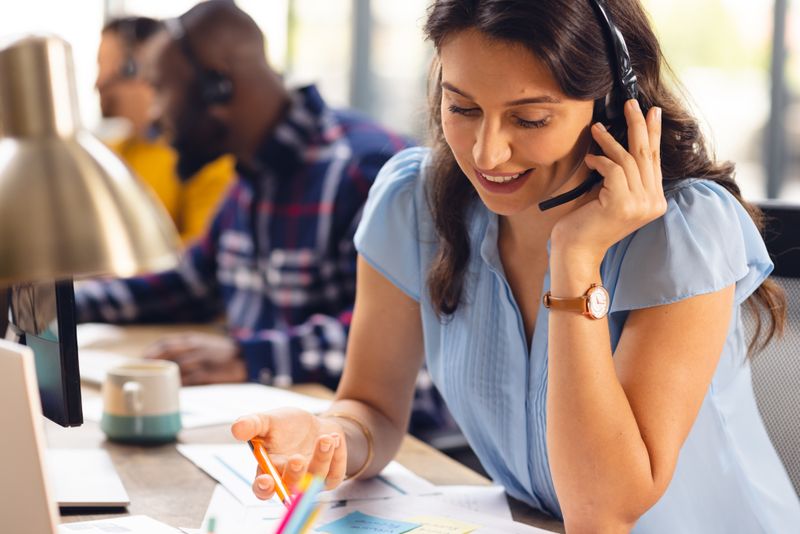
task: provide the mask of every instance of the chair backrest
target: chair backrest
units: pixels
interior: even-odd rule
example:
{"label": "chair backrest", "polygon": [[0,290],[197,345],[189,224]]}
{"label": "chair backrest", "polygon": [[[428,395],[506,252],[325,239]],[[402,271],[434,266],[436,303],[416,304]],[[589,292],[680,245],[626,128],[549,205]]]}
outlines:
{"label": "chair backrest", "polygon": [[[800,496],[800,206],[777,202],[763,202],[758,205],[767,215],[765,239],[770,255],[775,265],[772,278],[785,289],[788,304],[786,329],[783,337],[774,339],[766,348],[752,359],[752,380],[757,403],[769,435],[788,473],[796,491]],[[744,313],[744,324],[749,338],[754,330],[755,319],[752,314]]]}

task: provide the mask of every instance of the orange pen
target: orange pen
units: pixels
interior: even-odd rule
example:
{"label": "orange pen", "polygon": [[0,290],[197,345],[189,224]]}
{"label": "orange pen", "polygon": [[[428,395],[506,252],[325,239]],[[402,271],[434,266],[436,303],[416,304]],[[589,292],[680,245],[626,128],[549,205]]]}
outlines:
{"label": "orange pen", "polygon": [[284,505],[289,508],[292,501],[289,493],[282,479],[277,470],[271,461],[261,440],[257,438],[253,438],[247,441],[259,465],[264,473],[268,474],[274,479],[276,492]]}

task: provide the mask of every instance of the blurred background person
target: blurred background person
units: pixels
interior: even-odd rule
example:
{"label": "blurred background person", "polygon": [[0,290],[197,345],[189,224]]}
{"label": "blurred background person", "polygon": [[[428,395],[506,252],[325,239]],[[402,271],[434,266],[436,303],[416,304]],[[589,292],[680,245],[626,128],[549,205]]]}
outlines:
{"label": "blurred background person", "polygon": [[[180,365],[183,385],[252,381],[281,386],[312,381],[335,389],[341,374],[355,295],[356,250],[352,241],[368,192],[379,170],[394,154],[413,143],[359,113],[329,108],[313,84],[290,90],[266,59],[264,36],[250,16],[228,0],[202,2],[174,20],[169,18],[143,49],[142,75],[155,90],[154,106],[161,120],[165,137],[176,150],[178,174],[188,176],[225,153],[235,156],[238,179],[225,198],[207,233],[190,248],[177,269],[130,279],[86,282],[76,289],[76,307],[81,322],[141,323],[206,322],[224,315],[228,337],[189,332],[168,337],[152,346],[148,357],[173,360]],[[449,424],[426,372],[421,372],[412,430],[427,430]]]}
{"label": "blurred background person", "polygon": [[[165,136],[176,149],[180,174],[189,174],[226,152],[235,156],[238,177],[204,237],[189,248],[181,265],[175,270],[130,279],[86,282],[76,290],[76,304],[80,321],[123,323],[204,322],[225,315],[228,337],[191,333],[175,335],[155,344],[147,356],[178,362],[184,385],[252,381],[281,386],[312,381],[335,389],[341,374],[355,295],[356,252],[352,239],[370,188],[383,164],[411,142],[356,112],[329,108],[313,84],[290,90],[266,60],[264,38],[254,20],[228,0],[213,0],[199,4],[178,18],[169,20],[145,47],[143,74],[156,90],[155,106],[160,112]],[[419,377],[412,431],[437,429],[449,423],[425,371]]]}
{"label": "blurred background person", "polygon": [[234,159],[230,156],[222,156],[204,166],[191,175],[182,177],[176,168],[178,156],[162,137],[153,112],[154,89],[142,76],[141,57],[144,44],[162,28],[160,21],[145,17],[112,18],[104,27],[98,52],[98,71],[96,86],[99,94],[102,115],[105,120],[98,132],[156,194],[170,214],[184,242],[188,242],[200,236],[206,229],[221,200],[234,178]]}

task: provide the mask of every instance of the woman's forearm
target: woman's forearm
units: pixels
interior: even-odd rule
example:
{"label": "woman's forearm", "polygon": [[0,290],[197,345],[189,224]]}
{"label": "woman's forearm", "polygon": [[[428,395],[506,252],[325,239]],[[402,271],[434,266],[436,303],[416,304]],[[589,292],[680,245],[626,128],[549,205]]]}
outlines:
{"label": "woman's forearm", "polygon": [[[607,318],[593,320],[577,313],[552,310],[549,319],[549,347],[547,417],[547,445],[552,474],[567,525],[572,523],[576,532],[587,526],[608,525],[607,531],[615,531],[615,524],[623,531],[654,503],[655,486],[652,475],[651,458],[626,395],[616,374],[612,356]],[[600,282],[599,263],[561,257],[555,250],[551,256],[551,293],[558,297],[572,297],[582,295],[592,283]]]}

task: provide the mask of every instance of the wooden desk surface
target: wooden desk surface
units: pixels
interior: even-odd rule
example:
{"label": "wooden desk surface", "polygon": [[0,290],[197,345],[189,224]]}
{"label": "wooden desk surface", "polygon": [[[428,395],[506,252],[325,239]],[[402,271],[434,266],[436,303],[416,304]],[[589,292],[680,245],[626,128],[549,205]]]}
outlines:
{"label": "wooden desk surface", "polygon": [[[131,500],[128,510],[129,514],[144,514],[175,527],[199,528],[216,482],[179,453],[174,444],[147,447],[117,444],[106,440],[97,423],[87,421],[82,427],[68,429],[62,428],[48,421],[45,428],[48,446],[62,448],[103,448],[109,453]],[[490,481],[412,436],[406,436],[396,459],[403,465],[434,484],[487,485]],[[180,433],[180,443],[203,444],[235,443],[226,425],[185,430]],[[521,503],[509,500],[515,520],[557,532],[564,532],[562,524],[536,512]],[[291,388],[297,392],[325,398],[331,398],[331,392],[324,387],[313,385],[304,385]],[[109,514],[97,515],[62,515],[62,522],[72,522],[109,517]],[[84,386],[84,397],[99,395],[99,390]]]}

